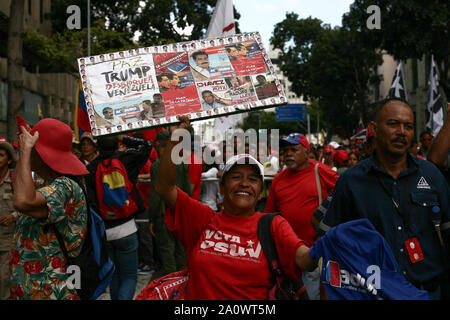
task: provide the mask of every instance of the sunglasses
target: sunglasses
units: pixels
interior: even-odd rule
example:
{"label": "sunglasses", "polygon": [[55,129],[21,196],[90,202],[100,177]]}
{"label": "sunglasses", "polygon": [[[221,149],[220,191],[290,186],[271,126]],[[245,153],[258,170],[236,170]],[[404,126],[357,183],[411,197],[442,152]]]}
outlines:
{"label": "sunglasses", "polygon": [[430,137],[425,137],[421,138],[421,141],[430,141],[434,138]]}

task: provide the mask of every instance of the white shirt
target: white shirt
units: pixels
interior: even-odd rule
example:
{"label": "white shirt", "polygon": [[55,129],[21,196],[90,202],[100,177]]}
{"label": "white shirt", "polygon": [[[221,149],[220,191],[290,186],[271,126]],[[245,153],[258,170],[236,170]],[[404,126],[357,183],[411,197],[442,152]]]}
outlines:
{"label": "white shirt", "polygon": [[[217,204],[218,194],[220,194],[220,188],[219,183],[216,179],[211,181],[201,181],[201,191],[199,196],[199,200],[204,204],[208,206],[215,211],[217,211]],[[217,168],[212,168],[206,172],[202,172],[202,179],[217,178],[217,174],[218,170]]]}

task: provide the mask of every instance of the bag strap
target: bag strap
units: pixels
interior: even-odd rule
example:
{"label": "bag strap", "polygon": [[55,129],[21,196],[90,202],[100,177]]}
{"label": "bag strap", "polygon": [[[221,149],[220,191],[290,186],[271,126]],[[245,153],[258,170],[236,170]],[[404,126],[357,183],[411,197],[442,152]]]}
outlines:
{"label": "bag strap", "polygon": [[56,225],[54,224],[52,224],[50,225],[56,236],[64,256],[68,262],[69,264],[70,258],[68,252],[61,234],[56,227]]}
{"label": "bag strap", "polygon": [[[99,163],[100,165],[100,163],[106,168],[110,167],[113,160],[113,159],[117,159],[119,158],[115,155],[113,156],[109,157],[111,158],[102,159]],[[105,162],[106,160],[106,164]]]}
{"label": "bag strap", "polygon": [[281,213],[265,213],[259,220],[257,226],[257,232],[260,243],[269,265],[269,268],[276,278],[282,276],[282,272],[279,266],[279,261],[274,241],[272,235],[271,228],[272,222],[275,216],[279,215]]}
{"label": "bag strap", "polygon": [[[68,174],[64,175],[59,175],[58,177],[62,176],[72,180],[79,185],[82,190],[85,197],[87,209],[87,221],[88,227],[91,222],[90,211],[90,209],[89,204],[87,198],[87,193],[82,183],[79,178],[73,175],[69,175]],[[51,227],[55,234],[64,256],[68,262],[72,259],[68,256],[68,252],[61,234],[57,228],[55,223],[53,223],[49,225]],[[87,232],[88,232],[89,235],[89,229]],[[85,241],[87,238],[86,236]]]}
{"label": "bag strap", "polygon": [[319,201],[319,206],[322,202],[322,195],[320,179],[318,171],[319,164],[318,161],[315,165],[314,169],[315,175],[316,184],[317,188]]}

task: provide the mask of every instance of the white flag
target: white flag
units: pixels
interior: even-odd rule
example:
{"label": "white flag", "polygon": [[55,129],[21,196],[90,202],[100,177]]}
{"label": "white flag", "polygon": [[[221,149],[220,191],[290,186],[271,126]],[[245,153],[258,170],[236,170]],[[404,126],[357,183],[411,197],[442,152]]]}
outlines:
{"label": "white flag", "polygon": [[408,98],[406,84],[402,67],[402,62],[400,62],[397,67],[394,75],[390,89],[388,93],[388,97],[395,97],[400,98],[408,102]]}
{"label": "white flag", "polygon": [[217,118],[215,118],[214,129],[217,133],[222,135],[226,132],[224,131],[230,128],[230,127],[234,127],[241,119],[242,118],[240,114],[234,114],[232,115],[224,116]]}
{"label": "white flag", "polygon": [[[231,36],[235,34],[235,24],[233,8],[233,0],[218,0],[212,17],[206,33],[206,38],[211,38],[220,37]],[[224,132],[227,128],[234,127],[241,119],[242,117],[240,114],[230,115],[226,117],[215,118],[215,129],[219,130],[220,132]]]}
{"label": "white flag", "polygon": [[229,36],[235,34],[235,23],[233,9],[233,0],[218,0],[212,17],[206,33],[206,38],[212,38]]}
{"label": "white flag", "polygon": [[434,137],[437,135],[443,125],[443,121],[444,121],[442,104],[439,89],[438,74],[437,76],[436,67],[434,62],[434,58],[432,55],[431,62],[431,66],[429,79],[428,86],[428,97],[427,108],[429,112],[430,116],[428,121],[427,126],[431,131]]}

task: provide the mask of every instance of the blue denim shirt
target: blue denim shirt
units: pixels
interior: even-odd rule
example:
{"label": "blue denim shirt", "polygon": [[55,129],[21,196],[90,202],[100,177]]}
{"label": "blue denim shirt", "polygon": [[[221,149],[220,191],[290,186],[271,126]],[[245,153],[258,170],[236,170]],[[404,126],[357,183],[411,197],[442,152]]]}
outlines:
{"label": "blue denim shirt", "polygon": [[[406,278],[413,283],[424,283],[436,277],[444,272],[444,261],[438,236],[432,220],[440,216],[442,223],[450,221],[449,206],[450,191],[445,179],[435,165],[430,162],[407,155],[407,166],[396,179],[376,165],[373,152],[371,157],[348,169],[338,180],[322,221],[323,230],[348,221],[367,217],[380,234],[385,238],[391,249],[401,270]],[[404,242],[413,236],[417,237],[424,255],[424,260],[415,263],[411,262]],[[403,218],[395,207],[395,203],[400,206]],[[437,206],[440,210],[439,215],[433,212]],[[380,179],[384,182],[385,188],[381,184]]]}

